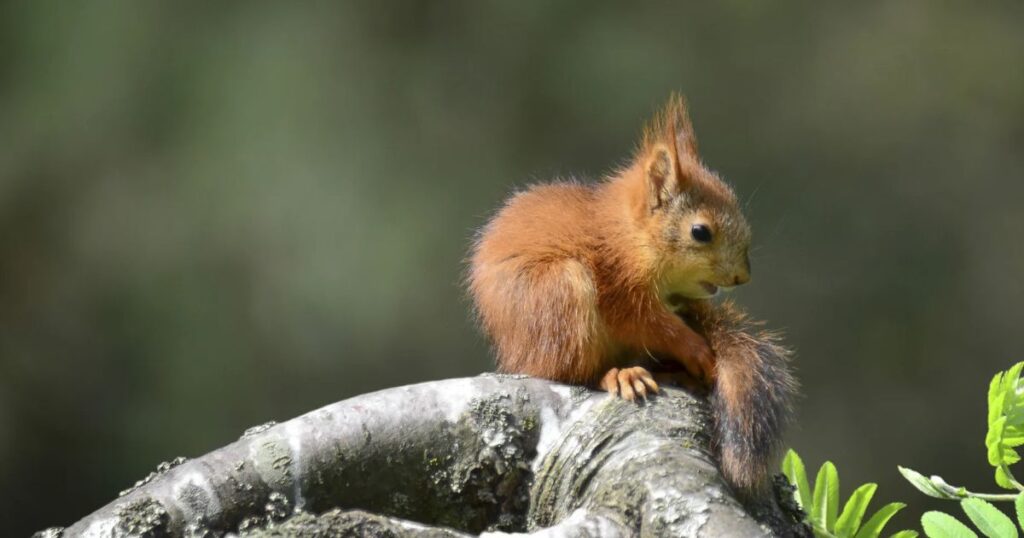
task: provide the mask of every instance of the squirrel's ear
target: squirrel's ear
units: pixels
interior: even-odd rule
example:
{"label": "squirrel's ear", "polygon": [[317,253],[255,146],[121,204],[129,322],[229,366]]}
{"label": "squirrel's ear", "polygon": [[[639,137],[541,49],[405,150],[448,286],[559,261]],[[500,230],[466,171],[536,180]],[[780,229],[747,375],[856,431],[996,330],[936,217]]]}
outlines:
{"label": "squirrel's ear", "polygon": [[645,129],[641,153],[648,184],[650,205],[651,209],[658,208],[685,190],[687,178],[681,171],[685,168],[679,164],[698,159],[697,142],[688,113],[685,99],[680,94],[673,94],[664,108]]}
{"label": "squirrel's ear", "polygon": [[650,209],[654,210],[665,205],[681,192],[681,186],[679,180],[678,169],[674,156],[674,151],[664,144],[657,144],[649,150],[645,165],[645,171],[647,182],[649,203]]}
{"label": "squirrel's ear", "polygon": [[665,110],[665,126],[674,144],[674,148],[678,159],[683,160],[688,158],[698,159],[698,150],[697,141],[689,115],[685,98],[678,94],[673,94]]}

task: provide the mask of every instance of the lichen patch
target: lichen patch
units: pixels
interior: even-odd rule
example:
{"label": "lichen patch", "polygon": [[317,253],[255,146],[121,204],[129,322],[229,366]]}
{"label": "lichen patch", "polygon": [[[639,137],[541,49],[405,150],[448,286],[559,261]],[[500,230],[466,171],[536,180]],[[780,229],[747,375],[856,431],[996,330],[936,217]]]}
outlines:
{"label": "lichen patch", "polygon": [[118,507],[115,513],[118,519],[114,531],[114,536],[124,536],[144,538],[155,538],[167,535],[168,531],[167,527],[170,519],[168,512],[158,501],[147,497],[130,502]]}
{"label": "lichen patch", "polygon": [[179,456],[169,461],[162,462],[157,466],[156,470],[150,473],[145,477],[137,482],[131,487],[119,492],[118,496],[122,497],[130,493],[151,482],[157,478],[165,474],[172,469],[186,462],[187,458]]}

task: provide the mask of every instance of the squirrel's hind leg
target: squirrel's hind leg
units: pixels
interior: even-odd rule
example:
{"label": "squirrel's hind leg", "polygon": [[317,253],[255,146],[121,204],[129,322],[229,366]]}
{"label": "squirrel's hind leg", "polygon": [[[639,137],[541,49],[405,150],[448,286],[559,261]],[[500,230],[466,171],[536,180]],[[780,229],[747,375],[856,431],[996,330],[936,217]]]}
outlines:
{"label": "squirrel's hind leg", "polygon": [[562,382],[582,384],[592,384],[604,372],[607,346],[597,309],[597,292],[589,268],[578,260],[569,258],[539,261],[517,258],[502,263],[475,268],[471,286],[482,323],[495,344],[499,370],[510,373],[521,373]]}

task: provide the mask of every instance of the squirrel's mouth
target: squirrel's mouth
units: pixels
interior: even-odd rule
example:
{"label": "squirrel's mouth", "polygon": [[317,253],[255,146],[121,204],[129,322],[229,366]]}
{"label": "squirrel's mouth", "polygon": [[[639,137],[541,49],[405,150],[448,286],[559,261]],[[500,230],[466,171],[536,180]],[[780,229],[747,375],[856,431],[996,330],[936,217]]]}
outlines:
{"label": "squirrel's mouth", "polygon": [[707,293],[709,297],[714,296],[718,293],[719,289],[717,285],[702,280],[699,284]]}
{"label": "squirrel's mouth", "polygon": [[716,296],[720,291],[724,290],[728,291],[731,287],[720,286],[707,281],[699,281],[695,283],[691,283],[684,289],[669,293],[664,297],[664,301],[669,305],[673,307],[677,307],[682,305],[688,300],[695,300],[710,299]]}

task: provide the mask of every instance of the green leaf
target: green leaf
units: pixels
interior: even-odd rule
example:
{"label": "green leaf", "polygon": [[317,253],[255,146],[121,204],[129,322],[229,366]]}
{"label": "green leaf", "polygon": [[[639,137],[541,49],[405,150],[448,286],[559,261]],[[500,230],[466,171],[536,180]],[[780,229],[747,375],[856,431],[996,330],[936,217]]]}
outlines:
{"label": "green leaf", "polygon": [[1024,421],[1024,410],[1021,405],[1021,396],[1014,392],[1014,403],[1006,412],[1008,423],[1013,426],[1020,426]]}
{"label": "green leaf", "polygon": [[916,531],[912,530],[904,530],[893,534],[890,538],[916,538],[920,535]]}
{"label": "green leaf", "polygon": [[1012,427],[1012,428],[1019,433],[1020,426],[1024,425],[1024,409],[1021,408],[1019,398],[1012,408],[1006,413],[1007,421],[1007,425]]}
{"label": "green leaf", "polygon": [[819,470],[815,480],[813,499],[813,504],[811,512],[811,520],[830,533],[834,531],[838,510],[839,481],[836,469],[832,462],[826,461]]}
{"label": "green leaf", "polygon": [[1006,371],[1000,381],[1000,387],[998,390],[1002,391],[1001,405],[998,409],[999,414],[1004,416],[1012,411],[1015,407],[1019,407],[1021,398],[1017,393],[1021,373],[1024,368],[1024,362],[1019,362]]}
{"label": "green leaf", "polygon": [[[1019,394],[1018,389],[1021,383],[1020,377],[1024,362],[1019,362],[1005,372],[996,374],[989,385],[988,400],[989,405],[987,421],[988,425],[985,440],[988,462],[994,467],[1014,464],[1022,459],[1013,448],[1024,445],[1024,394]],[[1003,487],[1010,487],[1010,481],[1005,471],[996,472],[996,482]]]}
{"label": "green leaf", "polygon": [[933,480],[909,468],[898,466],[899,471],[913,486],[926,495],[936,498],[945,499],[957,499],[957,497],[948,493],[936,485]]}
{"label": "green leaf", "polygon": [[1002,399],[1004,395],[1002,388],[1002,383],[1003,373],[1000,372],[995,374],[990,383],[988,394],[988,418],[987,423],[990,427],[994,421],[1002,415]]}
{"label": "green leaf", "polygon": [[861,486],[854,491],[846,503],[842,512],[837,521],[835,529],[835,535],[840,538],[852,538],[855,534],[860,525],[865,512],[877,488],[877,484],[869,483]]}
{"label": "green leaf", "polygon": [[977,538],[977,535],[969,528],[951,516],[942,512],[934,511],[929,511],[924,514],[921,519],[922,527],[927,537],[932,538]]}
{"label": "green leaf", "polygon": [[1024,492],[1015,498],[1015,509],[1018,522],[1022,529],[1024,529]]}
{"label": "green leaf", "polygon": [[1024,367],[1024,362],[1018,362],[1006,371],[1002,377],[1001,384],[1001,389],[1004,393],[1009,394],[1015,391],[1021,374]]}
{"label": "green leaf", "polygon": [[1001,465],[1003,461],[1003,449],[1002,445],[1003,431],[1006,419],[1005,416],[999,416],[996,420],[991,423],[985,439],[988,461],[990,465],[995,466]]}
{"label": "green leaf", "polygon": [[1002,440],[1003,445],[1009,447],[1014,447],[1024,445],[1024,433],[1015,427],[1004,429]]}
{"label": "green leaf", "polygon": [[878,538],[884,527],[891,517],[906,506],[904,503],[893,502],[886,505],[876,512],[861,528],[857,533],[855,538]]}
{"label": "green leaf", "polygon": [[975,498],[966,498],[961,503],[961,507],[970,519],[984,535],[990,538],[1017,538],[1018,534],[1012,520],[991,504],[981,499]]}
{"label": "green leaf", "polygon": [[1011,490],[1015,490],[1016,488],[1011,481],[1009,476],[1006,473],[1002,467],[997,467],[995,470],[995,482],[1001,487],[1005,489]]}
{"label": "green leaf", "polygon": [[782,471],[792,485],[796,487],[794,494],[795,499],[805,512],[809,513],[812,501],[811,492],[804,464],[801,458],[794,450],[790,449],[786,454],[782,466]]}

